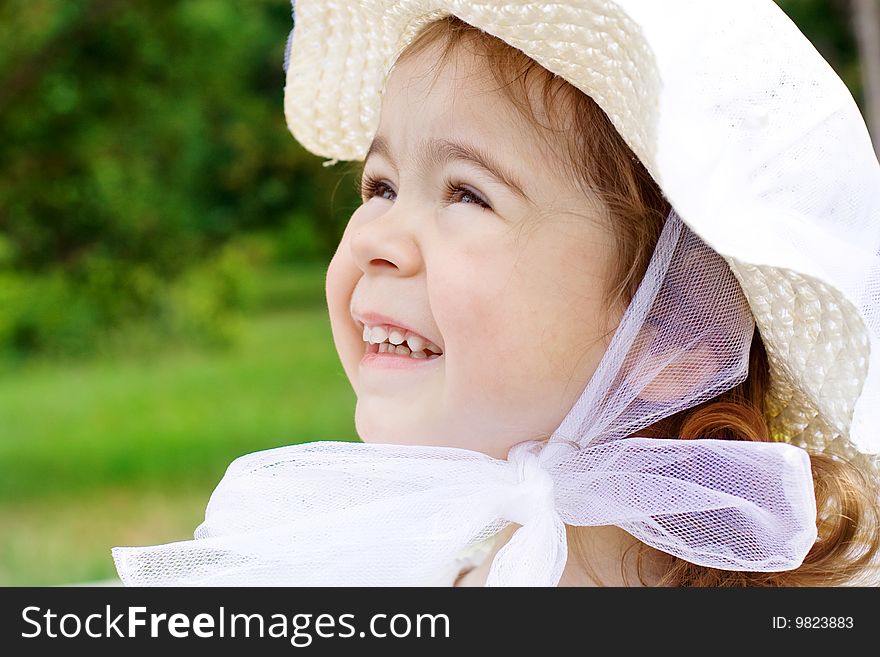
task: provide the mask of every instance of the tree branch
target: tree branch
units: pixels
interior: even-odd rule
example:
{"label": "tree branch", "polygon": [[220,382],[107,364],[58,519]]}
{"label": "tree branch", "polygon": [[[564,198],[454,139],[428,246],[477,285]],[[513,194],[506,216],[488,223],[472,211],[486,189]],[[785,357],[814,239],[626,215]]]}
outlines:
{"label": "tree branch", "polygon": [[866,122],[872,135],[875,151],[880,157],[880,0],[852,0],[852,19],[855,38],[859,54],[863,82]]}

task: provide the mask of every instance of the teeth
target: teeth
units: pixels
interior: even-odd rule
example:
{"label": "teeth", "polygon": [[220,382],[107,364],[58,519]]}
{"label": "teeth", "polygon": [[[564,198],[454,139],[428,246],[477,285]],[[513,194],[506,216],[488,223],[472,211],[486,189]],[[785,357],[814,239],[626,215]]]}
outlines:
{"label": "teeth", "polygon": [[[363,340],[371,344],[379,344],[379,353],[395,353],[421,359],[426,358],[430,359],[438,357],[443,353],[438,345],[415,334],[407,332],[395,327],[377,326],[370,328],[364,324],[363,335]],[[432,353],[424,354],[425,350]]]}
{"label": "teeth", "polygon": [[401,345],[404,341],[404,333],[397,329],[390,329],[388,337],[389,342],[395,345]]}
{"label": "teeth", "polygon": [[378,343],[378,352],[383,353],[396,354],[404,356],[409,356],[413,358],[420,359],[433,358],[439,356],[428,356],[422,351],[412,351],[405,345],[400,345],[396,346],[387,342]]}
{"label": "teeth", "polygon": [[416,352],[421,352],[425,347],[425,341],[418,336],[411,334],[407,337],[406,341],[411,351]]}
{"label": "teeth", "polygon": [[385,328],[381,326],[376,326],[378,327],[373,327],[370,331],[370,342],[375,343],[382,343],[388,338],[388,334]]}

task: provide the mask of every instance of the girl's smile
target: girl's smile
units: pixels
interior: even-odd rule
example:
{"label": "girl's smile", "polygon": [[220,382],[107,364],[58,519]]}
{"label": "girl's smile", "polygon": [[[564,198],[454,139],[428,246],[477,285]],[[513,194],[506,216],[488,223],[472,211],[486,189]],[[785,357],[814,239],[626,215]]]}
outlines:
{"label": "girl's smile", "polygon": [[376,366],[385,368],[406,370],[426,364],[442,357],[443,351],[435,342],[405,325],[400,321],[378,313],[370,312],[353,311],[351,316],[363,326],[364,355],[360,362],[360,366]]}

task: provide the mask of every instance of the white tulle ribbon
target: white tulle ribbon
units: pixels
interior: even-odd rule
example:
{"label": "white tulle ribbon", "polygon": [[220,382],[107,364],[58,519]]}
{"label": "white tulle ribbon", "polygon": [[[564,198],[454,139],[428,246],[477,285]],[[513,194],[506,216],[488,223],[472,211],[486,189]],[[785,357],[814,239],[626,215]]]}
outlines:
{"label": "white tulle ribbon", "polygon": [[372,444],[322,441],[258,452],[234,460],[212,496],[194,540],[147,547],[114,548],[113,555],[121,580],[129,585],[280,585],[371,586],[422,585],[437,580],[462,550],[514,523],[520,526],[495,555],[486,581],[489,586],[550,586],[558,584],[568,558],[565,526],[616,525],[647,544],[696,564],[730,570],[773,571],[797,568],[816,539],[816,511],[809,457],[801,448],[782,443],[637,437],[639,430],[715,397],[746,379],[754,325],[750,309],[727,264],[670,213],[646,272],[603,357],[579,399],[547,441],[526,440],[514,445],[504,461],[477,451],[436,446]]}
{"label": "white tulle ribbon", "polygon": [[[807,453],[793,445],[709,440],[692,441],[633,438],[585,449],[558,450],[554,459],[543,464],[535,442],[516,445],[505,462],[468,450],[439,447],[408,447],[337,442],[314,442],[259,452],[235,460],[216,489],[194,540],[141,548],[114,548],[113,554],[120,575],[126,585],[326,585],[330,586],[423,585],[444,568],[462,546],[469,545],[513,522],[521,525],[496,555],[488,576],[488,586],[555,586],[560,580],[568,555],[564,525],[618,525],[646,543],[694,563],[726,569],[770,571],[796,568],[816,539],[814,498]],[[679,532],[681,516],[691,517],[690,530]],[[727,486],[718,486],[718,471],[730,474]],[[730,526],[737,527],[737,541],[731,541]]]}

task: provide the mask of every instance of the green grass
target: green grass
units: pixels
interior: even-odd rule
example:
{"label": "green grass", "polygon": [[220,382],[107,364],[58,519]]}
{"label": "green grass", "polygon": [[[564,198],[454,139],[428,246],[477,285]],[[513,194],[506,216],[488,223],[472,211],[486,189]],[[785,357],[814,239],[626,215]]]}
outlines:
{"label": "green grass", "polygon": [[101,488],[64,498],[35,498],[16,504],[0,504],[0,523],[4,532],[0,539],[0,585],[10,586],[56,585],[105,581],[117,578],[109,549],[114,546],[145,545],[192,538],[194,529],[204,518],[204,510],[211,492],[211,487],[194,487],[181,482],[175,486]]}
{"label": "green grass", "polygon": [[353,417],[355,399],[335,352],[325,308],[315,307],[261,314],[244,322],[241,343],[229,351],[209,353],[179,349],[149,358],[101,359],[75,364],[36,363],[0,374],[0,585],[56,584],[112,577],[115,573],[109,551],[113,545],[146,544],[189,538],[202,516],[207,499],[231,460],[252,451],[316,439],[355,440]]}

